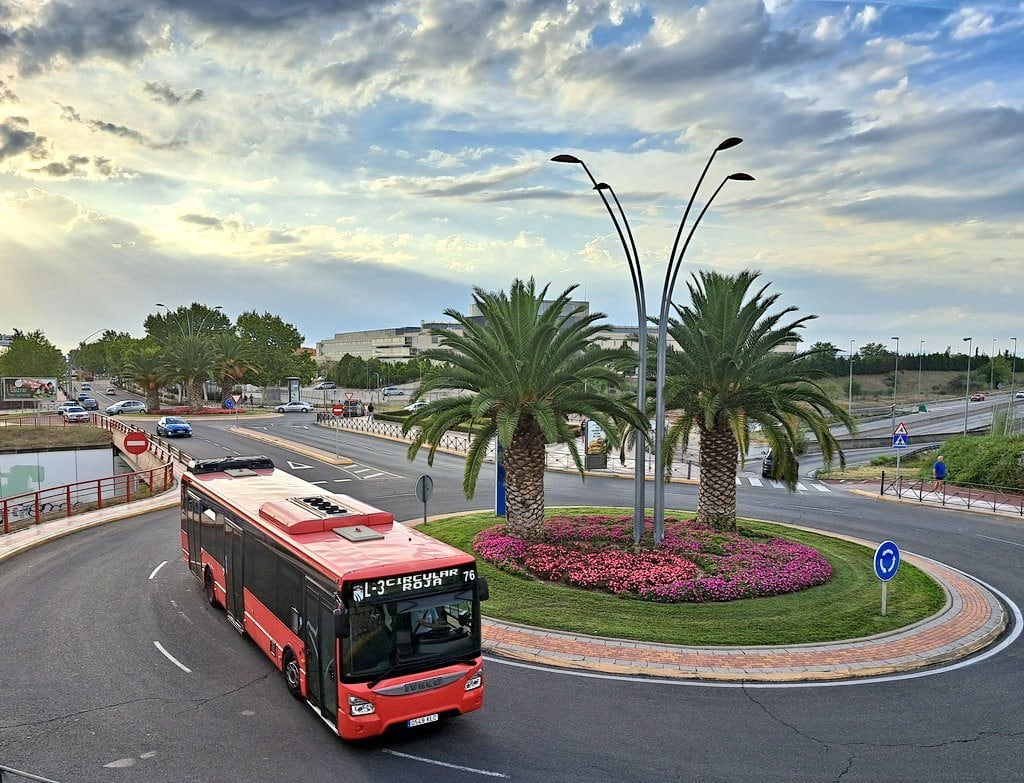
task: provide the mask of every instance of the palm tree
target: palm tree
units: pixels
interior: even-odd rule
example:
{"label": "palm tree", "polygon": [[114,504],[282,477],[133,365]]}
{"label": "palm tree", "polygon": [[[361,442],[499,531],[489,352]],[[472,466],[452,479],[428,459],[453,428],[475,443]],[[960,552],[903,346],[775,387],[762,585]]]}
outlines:
{"label": "palm tree", "polygon": [[779,295],[766,296],[767,284],[751,296],[749,292],[760,273],[744,270],[734,277],[704,270],[688,284],[692,302],[689,307],[674,306],[681,320],[672,320],[668,331],[679,347],[667,354],[666,409],[678,411],[678,418],[670,425],[665,442],[666,465],[677,446],[685,447],[694,428],[698,432],[701,464],[697,519],[720,529],[736,529],[736,469],[738,457],[747,453],[752,425],[758,423],[773,453],[773,476],[782,479],[791,491],[796,487],[798,466],[795,455],[804,438],[803,426],[819,441],[826,464],[838,454],[841,465],[846,463],[840,445],[829,429],[827,418],[837,419],[852,431],[855,423],[844,407],[834,402],[815,381],[826,374],[805,360],[817,352],[798,352],[799,330],[817,316],[806,316],[785,324],[780,320],[797,308],[791,307],[769,314]]}
{"label": "palm tree", "polygon": [[436,390],[465,389],[459,396],[437,399],[406,417],[404,432],[421,425],[407,452],[411,461],[424,444],[429,444],[429,465],[445,432],[468,424],[472,433],[464,470],[463,491],[471,499],[488,449],[495,436],[503,449],[507,492],[507,529],[510,534],[530,540],[538,538],[544,520],[544,476],[546,443],[565,443],[581,476],[584,470],[567,417],[574,413],[593,420],[616,442],[616,422],[622,419],[643,430],[647,421],[641,412],[614,394],[624,381],[614,366],[636,364],[633,351],[603,351],[592,348],[592,338],[606,327],[596,322],[605,317],[602,313],[585,314],[582,306],[574,306],[569,297],[577,286],[569,287],[553,301],[546,302],[547,286],[537,293],[534,279],[513,281],[509,295],[474,289],[474,301],[484,321],[448,309],[444,314],[461,325],[461,330],[433,329],[432,334],[441,338],[440,347],[422,352],[425,368],[414,401]]}
{"label": "palm tree", "polygon": [[261,372],[260,368],[254,363],[254,345],[248,340],[231,333],[218,333],[211,338],[217,353],[217,367],[216,372],[222,392],[222,399],[226,399],[230,395],[235,384],[240,382],[249,373]]}
{"label": "palm tree", "polygon": [[159,390],[167,379],[163,356],[163,350],[155,346],[145,346],[129,352],[125,358],[124,372],[136,383],[141,386],[146,397],[147,408],[151,411],[157,411],[160,407]]}
{"label": "palm tree", "polygon": [[218,367],[217,350],[208,336],[190,335],[183,336],[166,346],[164,353],[164,365],[167,375],[186,384],[187,390],[187,404],[191,411],[202,410],[204,400],[203,385],[205,381],[214,377]]}

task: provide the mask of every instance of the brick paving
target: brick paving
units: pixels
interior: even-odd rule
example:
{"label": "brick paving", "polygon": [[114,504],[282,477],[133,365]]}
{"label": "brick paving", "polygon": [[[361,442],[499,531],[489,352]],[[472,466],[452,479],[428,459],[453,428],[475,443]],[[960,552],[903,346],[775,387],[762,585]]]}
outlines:
{"label": "brick paving", "polygon": [[495,656],[558,667],[665,678],[774,682],[845,679],[910,671],[959,660],[977,652],[992,644],[1008,626],[1008,616],[999,600],[980,584],[938,563],[907,555],[904,559],[927,572],[941,584],[947,593],[947,603],[936,615],[908,628],[868,638],[820,644],[808,644],[771,647],[693,647],[635,642],[564,633],[490,620],[484,626],[484,649]]}

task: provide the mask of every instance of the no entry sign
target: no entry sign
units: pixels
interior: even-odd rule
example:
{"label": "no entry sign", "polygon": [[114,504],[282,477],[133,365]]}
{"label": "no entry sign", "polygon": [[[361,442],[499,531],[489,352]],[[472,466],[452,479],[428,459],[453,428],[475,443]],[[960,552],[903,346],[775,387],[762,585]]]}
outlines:
{"label": "no entry sign", "polygon": [[137,455],[145,452],[148,448],[149,440],[145,432],[136,431],[126,434],[124,442],[124,448],[128,453]]}
{"label": "no entry sign", "polygon": [[332,406],[332,414],[336,417],[343,417],[344,415],[345,409],[344,405],[337,404]]}

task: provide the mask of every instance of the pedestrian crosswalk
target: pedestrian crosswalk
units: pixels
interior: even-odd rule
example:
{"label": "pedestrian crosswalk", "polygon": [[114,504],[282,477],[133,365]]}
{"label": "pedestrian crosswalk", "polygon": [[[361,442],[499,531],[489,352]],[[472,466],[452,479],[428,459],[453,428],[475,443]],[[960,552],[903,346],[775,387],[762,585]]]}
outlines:
{"label": "pedestrian crosswalk", "polygon": [[[765,479],[751,475],[739,474],[735,477],[737,486],[743,486],[748,485],[754,487],[780,489],[785,489],[785,483],[771,479]],[[824,484],[813,482],[798,482],[795,488],[797,492],[811,492],[815,490],[819,492],[827,493],[832,492],[831,488]]]}

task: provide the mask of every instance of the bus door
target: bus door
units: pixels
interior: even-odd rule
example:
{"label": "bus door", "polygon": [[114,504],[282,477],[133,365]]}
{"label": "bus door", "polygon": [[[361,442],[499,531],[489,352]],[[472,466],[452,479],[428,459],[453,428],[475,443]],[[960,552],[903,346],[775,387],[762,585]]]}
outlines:
{"label": "bus door", "polygon": [[332,726],[336,723],[338,707],[337,664],[336,654],[337,642],[334,632],[333,613],[336,603],[333,597],[307,579],[304,594],[304,641],[306,645],[306,669],[308,700]]}
{"label": "bus door", "polygon": [[243,571],[242,534],[241,528],[225,518],[224,533],[224,570],[225,574],[226,612],[229,619],[241,630],[244,622]]}
{"label": "bus door", "polygon": [[186,497],[185,522],[185,528],[188,539],[188,548],[189,568],[197,575],[202,576],[200,533],[201,527],[199,520],[201,512],[201,502],[189,493]]}

